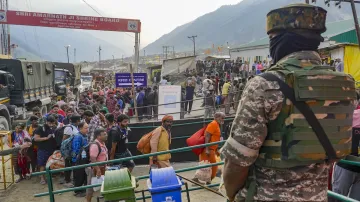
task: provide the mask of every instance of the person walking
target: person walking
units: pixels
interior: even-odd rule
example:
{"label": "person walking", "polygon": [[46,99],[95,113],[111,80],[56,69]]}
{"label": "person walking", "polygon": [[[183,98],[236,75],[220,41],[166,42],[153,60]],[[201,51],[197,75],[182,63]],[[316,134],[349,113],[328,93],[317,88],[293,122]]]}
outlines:
{"label": "person walking", "polygon": [[149,115],[152,119],[153,118],[157,117],[157,111],[158,99],[158,95],[157,86],[154,86],[152,92],[151,90],[148,97],[149,109]]}
{"label": "person walking", "polygon": [[138,117],[139,121],[142,121],[143,119],[144,106],[145,92],[144,92],[142,87],[141,87],[137,89],[136,98],[135,100],[137,105],[137,109]]}
{"label": "person walking", "polygon": [[[121,114],[117,119],[117,126],[112,127],[110,131],[109,132],[109,144],[107,145],[112,145],[108,148],[110,148],[109,155],[110,153],[110,160],[123,158],[132,157],[132,155],[128,148],[127,143],[128,145],[128,136],[130,129],[128,126],[130,120],[128,116],[124,114]],[[131,173],[135,165],[135,164],[133,160],[128,160],[130,161],[122,161],[121,164],[122,167],[126,167]]]}
{"label": "person walking", "polygon": [[204,117],[205,119],[208,118],[212,117],[215,112],[215,98],[214,91],[212,90],[208,91],[206,91],[205,98],[205,106]]}
{"label": "person walking", "polygon": [[229,94],[231,89],[231,81],[229,78],[226,83],[224,83],[222,90],[222,97],[225,108],[225,114],[228,115],[230,114],[230,98]]}
{"label": "person walking", "polygon": [[191,79],[186,82],[187,86],[186,87],[186,96],[185,109],[185,113],[187,112],[189,114],[191,113],[193,102],[194,93],[195,89],[195,84]]}
{"label": "person walking", "polygon": [[[170,147],[171,141],[171,129],[173,121],[173,116],[169,115],[165,115],[162,119],[162,125],[157,128],[153,131],[153,135],[151,137],[150,143],[151,149],[151,153],[154,153],[164,151],[168,151]],[[154,164],[159,168],[163,168],[172,166],[170,165],[171,153],[166,153],[168,154],[164,154],[156,156],[150,157],[150,167]]]}
{"label": "person walking", "polygon": [[[352,113],[355,108],[354,101],[356,100],[355,81],[350,75],[334,71],[326,66],[322,66],[321,58],[317,51],[320,44],[323,40],[320,34],[326,32],[326,10],[320,7],[304,4],[292,4],[269,12],[267,16],[267,31],[270,41],[270,55],[273,60],[273,65],[263,74],[257,75],[249,81],[245,88],[231,129],[230,136],[221,150],[225,162],[223,170],[223,182],[220,189],[228,198],[230,202],[249,201],[327,201],[329,162],[344,158],[349,153],[351,145],[351,131]],[[343,80],[346,84],[334,81]]]}
{"label": "person walking", "polygon": [[[221,137],[221,131],[220,127],[224,124],[225,114],[222,112],[216,112],[214,116],[214,120],[210,123],[207,126],[205,132],[205,144],[216,142],[219,142]],[[206,147],[200,155],[200,162],[203,161],[207,161],[212,164],[212,163],[216,163],[216,158],[219,154],[218,149],[218,145],[214,145]],[[218,166],[214,166],[212,167],[211,180],[212,180],[216,177]],[[196,178],[192,179],[197,182],[199,182],[200,181]],[[212,182],[207,182],[205,183],[209,184]]]}

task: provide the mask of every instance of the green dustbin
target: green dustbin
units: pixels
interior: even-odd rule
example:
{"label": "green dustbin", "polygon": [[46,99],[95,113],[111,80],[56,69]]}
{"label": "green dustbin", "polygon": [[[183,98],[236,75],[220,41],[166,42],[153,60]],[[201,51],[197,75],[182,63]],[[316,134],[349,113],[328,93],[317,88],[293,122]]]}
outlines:
{"label": "green dustbin", "polygon": [[101,187],[101,193],[104,197],[105,201],[117,201],[132,202],[136,202],[135,191],[134,191],[136,187],[136,181],[135,177],[131,176],[127,168],[122,168],[124,169],[110,171],[106,171],[105,173],[105,177]]}

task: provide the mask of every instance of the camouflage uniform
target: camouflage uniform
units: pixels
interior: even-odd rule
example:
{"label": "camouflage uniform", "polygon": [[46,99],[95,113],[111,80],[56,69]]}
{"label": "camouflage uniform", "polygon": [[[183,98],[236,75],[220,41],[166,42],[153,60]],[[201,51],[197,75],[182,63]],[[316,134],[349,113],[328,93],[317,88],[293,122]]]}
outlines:
{"label": "camouflage uniform", "polygon": [[[221,153],[226,159],[243,167],[250,167],[248,178],[256,178],[256,185],[253,198],[254,201],[327,201],[328,170],[330,166],[324,162],[284,169],[264,167],[256,165],[257,160],[261,159],[265,154],[261,152],[261,148],[267,145],[266,139],[270,130],[269,123],[278,119],[280,114],[288,102],[283,101],[285,98],[277,82],[268,81],[261,77],[257,76],[248,82],[245,88],[236,113],[236,117],[232,125],[231,136],[223,147]],[[279,30],[303,29],[314,30],[322,33],[326,30],[325,25],[326,11],[318,7],[303,5],[299,6],[292,6],[272,11],[268,14],[267,24],[268,32]],[[314,51],[302,51],[293,53],[283,58],[277,63],[282,65],[293,64],[300,67],[317,66],[321,65],[321,59],[318,53]],[[247,183],[244,188],[238,192],[234,201],[242,201],[246,198],[249,187]],[[285,81],[285,76],[276,71],[268,71]]]}
{"label": "camouflage uniform", "polygon": [[326,15],[327,11],[320,7],[313,6],[305,4],[293,4],[288,6],[270,11],[267,16],[267,32],[268,34],[275,31],[280,30],[293,30],[297,29],[318,31],[316,32],[322,33],[326,31],[325,23],[326,21]]}
{"label": "camouflage uniform", "polygon": [[[277,82],[270,82],[261,77],[257,76],[248,82],[239,105],[231,132],[232,138],[226,142],[222,150],[222,155],[244,167],[250,166],[254,164],[258,157],[259,151],[267,135],[267,123],[276,119],[283,108],[284,94],[280,91]],[[258,187],[254,200],[265,201],[325,201],[327,198],[327,184],[328,166],[324,163],[282,170],[258,167],[254,165],[256,178]],[[321,59],[317,52],[305,51],[303,52],[297,52],[288,56],[279,62],[285,62],[290,58],[295,58],[299,60],[299,65],[301,65],[301,60],[311,58],[310,62],[315,65],[321,65]],[[247,190],[243,189],[237,194],[236,201],[241,201],[241,198],[246,197]],[[281,78],[280,74],[274,73]]]}

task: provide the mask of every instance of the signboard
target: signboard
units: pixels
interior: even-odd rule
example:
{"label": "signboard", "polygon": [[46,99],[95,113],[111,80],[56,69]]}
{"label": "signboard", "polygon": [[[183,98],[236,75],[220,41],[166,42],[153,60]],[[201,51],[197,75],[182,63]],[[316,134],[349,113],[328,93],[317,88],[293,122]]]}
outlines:
{"label": "signboard", "polygon": [[[167,114],[169,114],[173,116],[175,121],[176,120],[180,120],[180,115],[181,105],[180,100],[181,102],[181,86],[170,85],[166,86],[159,86],[159,97],[158,116],[158,120],[160,120]],[[163,104],[168,104],[166,105],[161,105]],[[175,113],[177,114],[172,114]]]}
{"label": "signboard", "polygon": [[39,26],[46,27],[65,28],[76,29],[97,30],[110,31],[127,32],[131,32],[140,33],[141,29],[141,24],[140,20],[132,19],[111,18],[103,17],[84,16],[74,15],[55,14],[47,13],[30,12],[22,11],[13,11],[9,10],[7,11],[0,11],[0,24],[24,25],[29,26]]}
{"label": "signboard", "polygon": [[[115,81],[116,87],[121,87],[123,88],[132,87],[131,74],[129,73],[116,73],[115,76]],[[137,87],[146,87],[147,85],[147,74],[145,73],[133,73],[134,79],[134,86]]]}

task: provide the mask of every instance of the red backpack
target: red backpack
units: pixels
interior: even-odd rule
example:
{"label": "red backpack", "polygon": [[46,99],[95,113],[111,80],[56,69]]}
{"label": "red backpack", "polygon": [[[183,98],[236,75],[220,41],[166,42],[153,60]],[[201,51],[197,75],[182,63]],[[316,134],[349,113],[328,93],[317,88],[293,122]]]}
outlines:
{"label": "red backpack", "polygon": [[[203,128],[199,130],[186,140],[187,145],[190,146],[194,146],[198,145],[205,144],[205,131],[207,127],[208,126],[204,126]],[[196,155],[200,155],[203,151],[205,148],[206,147],[202,148],[192,149],[192,150]]]}

